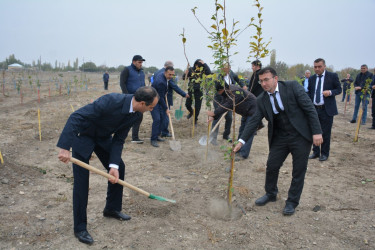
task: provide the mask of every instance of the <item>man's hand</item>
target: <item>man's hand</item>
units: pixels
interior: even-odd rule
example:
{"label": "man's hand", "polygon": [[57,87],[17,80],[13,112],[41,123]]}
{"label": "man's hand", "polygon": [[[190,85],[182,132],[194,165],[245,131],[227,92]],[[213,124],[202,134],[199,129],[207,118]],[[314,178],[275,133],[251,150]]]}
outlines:
{"label": "man's hand", "polygon": [[375,89],[375,85],[374,86],[373,84],[372,89]]}
{"label": "man's hand", "polygon": [[119,179],[119,171],[115,168],[110,168],[109,174],[115,177],[115,179],[111,178],[110,180],[109,178],[109,182],[111,182],[113,184],[117,183]]}
{"label": "man's hand", "polygon": [[169,116],[170,112],[168,108],[166,111],[167,116]]}
{"label": "man's hand", "polygon": [[331,95],[331,91],[329,90],[325,90],[324,92],[323,90],[323,94],[326,98],[327,97]]}
{"label": "man's hand", "polygon": [[66,163],[68,163],[70,160],[70,152],[69,150],[61,149],[60,150],[60,151],[58,155],[58,159],[63,162]]}
{"label": "man's hand", "polygon": [[190,98],[189,94],[186,94],[185,98]]}
{"label": "man's hand", "polygon": [[243,90],[247,90],[248,89],[246,85],[245,87],[244,85]]}
{"label": "man's hand", "polygon": [[359,90],[363,89],[359,86],[358,86],[354,88],[356,89],[354,90]]}
{"label": "man's hand", "polygon": [[238,142],[235,147],[234,146],[233,152],[235,152],[235,153],[239,151],[243,145],[241,142]]}
{"label": "man's hand", "polygon": [[207,123],[208,121],[208,123],[213,121],[215,119],[211,116],[208,116]]}
{"label": "man's hand", "polygon": [[313,135],[313,144],[316,146],[320,146],[323,142],[322,134],[316,134],[318,135]]}
{"label": "man's hand", "polygon": [[214,117],[215,115],[213,111],[207,111],[207,115],[211,117]]}

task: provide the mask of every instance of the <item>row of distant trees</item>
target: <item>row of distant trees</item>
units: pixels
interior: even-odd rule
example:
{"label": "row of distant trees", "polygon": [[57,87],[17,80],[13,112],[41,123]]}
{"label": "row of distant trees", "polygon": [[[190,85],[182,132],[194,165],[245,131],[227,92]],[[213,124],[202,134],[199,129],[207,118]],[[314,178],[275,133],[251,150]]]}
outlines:
{"label": "row of distant trees", "polygon": [[[18,59],[12,54],[2,62],[0,62],[0,70],[7,69],[9,65],[16,63],[21,65],[27,69],[27,68],[45,71],[64,72],[70,71],[97,72],[102,72],[107,71],[112,73],[115,72],[120,72],[124,69],[125,65],[120,65],[117,67],[108,67],[105,65],[101,65],[97,66],[94,62],[84,62],[79,67],[79,61],[77,57],[72,66],[69,60],[67,65],[56,60],[54,67],[49,63],[46,62],[42,63],[40,59],[29,64],[25,63]],[[281,80],[293,80],[304,76],[305,70],[310,70],[314,74],[313,66],[306,64],[296,64],[289,67],[286,62],[276,61],[276,51],[272,49],[270,56],[270,61],[268,65],[264,62],[262,62],[264,66],[270,66],[274,68],[278,74]],[[359,67],[356,69],[348,67],[336,72],[339,76],[340,79],[345,78],[348,72],[353,78],[360,73]],[[244,77],[250,77],[252,73],[250,66],[248,70],[243,70],[239,69],[236,73]],[[143,68],[145,74],[149,75],[159,70],[157,67],[152,66]],[[183,74],[183,70],[179,69],[175,69],[176,74],[181,76]],[[329,66],[326,70],[333,72],[333,66]]]}

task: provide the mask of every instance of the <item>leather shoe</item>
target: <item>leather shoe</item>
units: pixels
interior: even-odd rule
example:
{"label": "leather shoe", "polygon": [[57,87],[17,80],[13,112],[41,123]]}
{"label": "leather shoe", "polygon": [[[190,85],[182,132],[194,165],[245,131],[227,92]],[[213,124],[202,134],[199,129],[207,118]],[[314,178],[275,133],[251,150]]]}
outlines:
{"label": "leather shoe", "polygon": [[151,140],[151,145],[154,147],[159,147],[159,146],[156,140]]}
{"label": "leather shoe", "polygon": [[162,142],[166,141],[164,140],[166,139],[163,139],[159,137],[158,136],[157,141]]}
{"label": "leather shoe", "polygon": [[319,157],[319,155],[315,153],[314,153],[310,155],[309,158],[310,159],[314,159]]}
{"label": "leather shoe", "polygon": [[168,133],[169,134],[162,134],[161,137],[172,137],[172,135]]}
{"label": "leather shoe", "polygon": [[355,121],[354,119],[349,122],[351,123],[356,123],[356,119]]}
{"label": "leather shoe", "polygon": [[325,155],[321,155],[319,159],[319,161],[326,161],[328,158],[329,157]]}
{"label": "leather shoe", "polygon": [[105,217],[109,217],[117,219],[122,221],[123,220],[130,220],[131,218],[131,217],[125,214],[120,212],[121,211],[113,211],[105,209],[104,208],[103,215]]}
{"label": "leather shoe", "polygon": [[193,114],[191,113],[190,113],[186,116],[188,120],[189,119],[191,118]]}
{"label": "leather shoe", "polygon": [[265,195],[259,198],[255,201],[255,204],[258,206],[263,206],[267,204],[269,202],[274,202],[276,201],[276,197],[267,195],[266,193]]}
{"label": "leather shoe", "polygon": [[283,209],[283,214],[286,215],[293,215],[295,213],[295,209],[293,205],[289,203],[288,202],[285,206],[284,211]]}
{"label": "leather shoe", "polygon": [[74,233],[75,237],[77,237],[80,242],[87,244],[92,244],[94,241],[92,237],[90,235],[87,230],[82,230],[84,231],[76,232]]}
{"label": "leather shoe", "polygon": [[375,131],[375,126],[371,126],[373,127],[369,127],[368,129],[374,129]]}

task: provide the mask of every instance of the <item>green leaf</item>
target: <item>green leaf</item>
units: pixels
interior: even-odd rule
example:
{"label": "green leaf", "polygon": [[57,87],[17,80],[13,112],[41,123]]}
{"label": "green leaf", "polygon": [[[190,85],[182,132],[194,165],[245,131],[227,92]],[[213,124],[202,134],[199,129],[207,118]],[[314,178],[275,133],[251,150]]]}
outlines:
{"label": "green leaf", "polygon": [[185,36],[183,39],[182,37],[182,41],[184,45],[186,41],[186,40]]}
{"label": "green leaf", "polygon": [[216,30],[217,28],[217,27],[214,23],[211,27]]}

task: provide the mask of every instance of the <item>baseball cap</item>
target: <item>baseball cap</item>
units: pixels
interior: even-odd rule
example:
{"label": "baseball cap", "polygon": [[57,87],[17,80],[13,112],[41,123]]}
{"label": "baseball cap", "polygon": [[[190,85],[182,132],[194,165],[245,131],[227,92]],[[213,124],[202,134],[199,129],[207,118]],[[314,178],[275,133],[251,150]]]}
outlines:
{"label": "baseball cap", "polygon": [[132,61],[144,61],[146,60],[141,57],[143,56],[137,55],[134,56]]}

